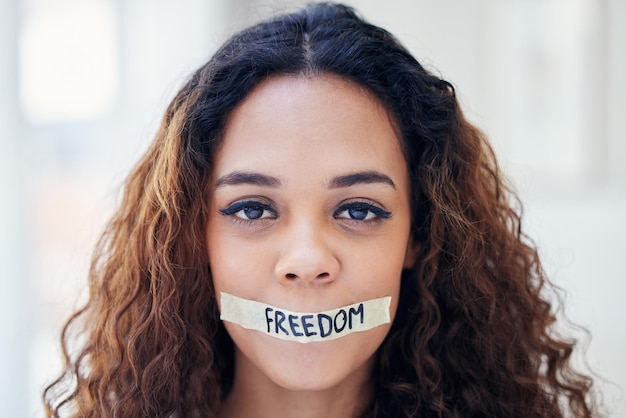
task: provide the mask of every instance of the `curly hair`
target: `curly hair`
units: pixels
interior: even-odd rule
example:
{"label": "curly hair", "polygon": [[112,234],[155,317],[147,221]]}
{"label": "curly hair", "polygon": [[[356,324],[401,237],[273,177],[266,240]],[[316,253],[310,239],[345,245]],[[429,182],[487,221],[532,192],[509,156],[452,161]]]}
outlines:
{"label": "curly hair", "polygon": [[557,314],[544,293],[554,287],[545,276],[534,244],[522,233],[520,203],[502,177],[491,149],[482,134],[464,118],[451,84],[426,70],[389,32],[365,22],[349,7],[327,3],[309,5],[299,11],[275,17],[235,34],[187,81],[168,107],[154,141],[128,178],[120,208],[110,222],[95,251],[89,275],[90,296],[87,305],[68,320],[61,337],[66,369],[48,388],[43,395],[48,416],[113,417],[215,417],[233,382],[233,344],[220,322],[210,271],[205,240],[208,190],[214,155],[223,135],[226,117],[263,80],[272,75],[336,75],[369,89],[396,118],[411,179],[412,233],[418,256],[414,267],[403,272],[398,313],[390,331],[377,353],[374,374],[376,392],[369,414],[374,417],[590,417],[595,415],[590,378],[575,371],[569,361],[576,341],[559,338],[552,329]]}

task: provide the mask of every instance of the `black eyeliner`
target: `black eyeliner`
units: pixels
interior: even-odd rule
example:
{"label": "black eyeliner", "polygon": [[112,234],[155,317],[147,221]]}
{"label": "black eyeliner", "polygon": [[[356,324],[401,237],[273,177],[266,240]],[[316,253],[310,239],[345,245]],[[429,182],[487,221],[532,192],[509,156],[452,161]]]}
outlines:
{"label": "black eyeliner", "polygon": [[246,201],[242,201],[234,203],[226,208],[220,209],[218,210],[222,215],[229,216],[234,214],[246,208],[253,207],[260,208],[264,210],[268,210],[274,214],[276,214],[275,210],[269,205],[257,201],[247,200]]}
{"label": "black eyeliner", "polygon": [[336,210],[334,214],[335,216],[339,213],[345,210],[357,208],[365,209],[372,212],[378,217],[383,219],[387,219],[391,217],[392,213],[383,209],[379,207],[366,202],[360,202],[351,202],[343,204]]}

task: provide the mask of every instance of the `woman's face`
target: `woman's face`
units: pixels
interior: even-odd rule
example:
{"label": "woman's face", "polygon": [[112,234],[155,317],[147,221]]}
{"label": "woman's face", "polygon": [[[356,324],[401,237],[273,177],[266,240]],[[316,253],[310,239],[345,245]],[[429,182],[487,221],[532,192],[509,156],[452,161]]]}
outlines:
{"label": "woman's face", "polygon": [[[218,300],[222,292],[297,312],[320,312],[380,297],[391,296],[391,320],[395,315],[399,294],[401,270],[410,261],[407,255],[410,221],[408,169],[390,115],[380,102],[362,88],[333,76],[302,77],[280,76],[263,81],[233,112],[226,125],[224,141],[215,157],[207,235],[210,267]],[[236,346],[237,379],[251,375],[291,390],[324,390],[357,376],[369,376],[374,354],[389,330],[390,323],[330,341],[303,343],[281,340],[230,322],[223,322]]]}

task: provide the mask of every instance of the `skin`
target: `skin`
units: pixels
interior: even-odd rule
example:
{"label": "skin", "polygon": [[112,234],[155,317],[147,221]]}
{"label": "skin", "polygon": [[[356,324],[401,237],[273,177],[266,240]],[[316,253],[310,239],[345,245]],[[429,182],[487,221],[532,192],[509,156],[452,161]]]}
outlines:
{"label": "skin", "polygon": [[[364,89],[333,75],[311,76],[279,76],[266,79],[233,111],[226,125],[224,141],[216,155],[211,188],[210,212],[207,229],[207,244],[211,271],[218,298],[221,291],[298,312],[318,312],[384,296],[392,296],[391,317],[395,316],[399,294],[401,270],[413,262],[410,246],[410,212],[408,171],[391,115],[376,98]],[[371,375],[375,353],[389,330],[390,324],[330,341],[303,344],[276,339],[228,322],[223,323],[235,343],[235,383],[222,411],[222,417],[347,417],[362,414],[372,399],[373,383]]]}

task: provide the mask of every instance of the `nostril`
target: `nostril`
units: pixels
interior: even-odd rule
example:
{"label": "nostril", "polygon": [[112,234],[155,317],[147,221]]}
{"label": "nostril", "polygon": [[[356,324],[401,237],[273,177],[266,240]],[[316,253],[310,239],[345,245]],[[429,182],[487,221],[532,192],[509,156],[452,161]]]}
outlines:
{"label": "nostril", "polygon": [[[330,274],[327,272],[323,272],[325,273],[321,273],[316,276],[316,279],[325,279],[330,277]],[[288,273],[284,276],[288,279],[297,279],[299,276],[295,274],[291,273]]]}

